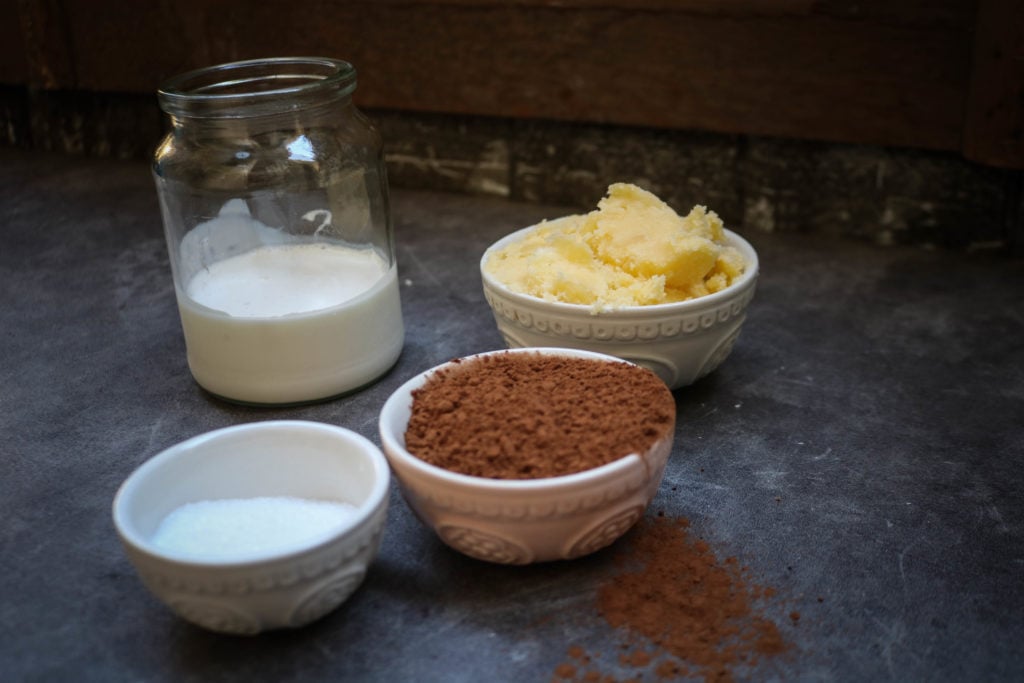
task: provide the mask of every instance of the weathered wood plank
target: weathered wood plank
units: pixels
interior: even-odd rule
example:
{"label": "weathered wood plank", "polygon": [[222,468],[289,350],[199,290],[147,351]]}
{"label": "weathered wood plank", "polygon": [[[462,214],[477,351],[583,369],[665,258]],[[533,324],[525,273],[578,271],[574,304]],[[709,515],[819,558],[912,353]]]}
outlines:
{"label": "weathered wood plank", "polygon": [[150,158],[162,134],[163,127],[154,95],[122,94],[115,97],[80,91],[36,91],[30,94],[29,121],[32,146],[38,149],[70,154],[128,159],[133,158]]}
{"label": "weathered wood plank", "polygon": [[29,83],[34,86],[46,88],[75,88],[77,80],[72,42],[72,32],[67,22],[67,17],[59,0],[21,0],[17,3],[19,11],[15,16],[20,29],[22,50]]}
{"label": "weathered wood plank", "polygon": [[1024,168],[1024,4],[997,0],[862,0],[372,0],[265,0],[161,0],[127,6],[107,0],[0,0],[0,12],[13,20],[0,23],[0,81],[53,90],[152,93],[162,79],[188,69],[237,59],[288,54],[326,54],[351,60],[362,73],[357,99],[364,107],[419,112],[613,124],[962,151],[973,161]]}
{"label": "weathered wood plank", "polygon": [[17,84],[28,83],[30,76],[29,69],[20,21],[20,10],[18,0],[0,0],[0,83]]}
{"label": "weathered wood plank", "polygon": [[138,4],[129,13],[109,2],[65,0],[80,87],[104,91],[151,92],[161,78],[185,69],[240,58],[299,53],[328,54],[354,61],[362,74],[358,99],[364,106],[418,111],[613,123],[959,150],[963,127],[964,99],[970,73],[973,2],[946,0],[923,12],[925,3],[808,3],[783,0],[758,14],[738,0],[717,11],[709,1],[647,2],[639,9],[624,9],[626,2],[517,2],[358,2],[202,0]]}
{"label": "weathered wood plank", "polygon": [[1024,3],[995,0],[982,0],[979,10],[974,48],[974,57],[964,129],[964,152],[967,157],[990,164],[1024,169]]}

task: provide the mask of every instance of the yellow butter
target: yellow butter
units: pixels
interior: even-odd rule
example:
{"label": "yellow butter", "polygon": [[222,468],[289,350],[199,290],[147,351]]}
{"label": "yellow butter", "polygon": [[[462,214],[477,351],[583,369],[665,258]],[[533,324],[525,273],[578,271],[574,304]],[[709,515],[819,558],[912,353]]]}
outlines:
{"label": "yellow butter", "polygon": [[541,223],[523,238],[493,253],[484,264],[485,272],[514,291],[552,301],[589,305],[602,309],[676,302],[694,298],[724,289],[745,271],[742,254],[726,243],[723,223],[716,213],[698,205],[684,218],[653,194],[633,184],[619,183],[610,186],[607,195],[591,213]]}

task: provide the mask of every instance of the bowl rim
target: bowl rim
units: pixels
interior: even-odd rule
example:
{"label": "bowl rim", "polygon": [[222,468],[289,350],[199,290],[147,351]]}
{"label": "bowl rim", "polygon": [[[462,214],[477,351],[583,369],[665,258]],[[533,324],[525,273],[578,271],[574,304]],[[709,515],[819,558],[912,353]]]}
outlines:
{"label": "bowl rim", "polygon": [[[210,569],[243,569],[274,563],[286,563],[316,552],[340,538],[352,534],[367,524],[383,503],[387,503],[390,486],[390,470],[386,459],[380,450],[372,441],[352,430],[336,425],[308,420],[266,420],[229,426],[201,433],[172,445],[149,458],[132,471],[119,486],[112,503],[112,516],[115,528],[122,541],[137,551],[151,558],[183,567]],[[249,432],[265,432],[282,430],[312,432],[344,440],[364,453],[372,465],[374,476],[374,483],[365,501],[354,509],[354,518],[344,524],[310,538],[300,544],[287,545],[283,550],[272,550],[246,554],[235,558],[206,558],[192,554],[169,552],[154,545],[150,539],[137,532],[130,518],[128,507],[134,489],[163,464],[206,444]]]}
{"label": "bowl rim", "polygon": [[[429,463],[410,453],[404,446],[404,427],[409,421],[404,421],[401,429],[393,429],[398,411],[410,409],[412,401],[411,394],[437,372],[460,363],[487,356],[502,354],[540,354],[583,358],[621,363],[642,367],[635,363],[607,354],[579,349],[555,347],[521,347],[508,349],[499,349],[465,356],[442,363],[418,374],[406,381],[391,394],[380,411],[379,428],[385,455],[389,461],[397,460],[404,466],[427,478],[440,481],[464,490],[471,489],[475,492],[499,495],[548,494],[558,491],[566,493],[591,486],[597,482],[619,478],[627,471],[639,465],[647,467],[647,461],[641,454],[631,453],[598,467],[560,476],[529,479],[494,479],[455,472]],[[671,431],[652,445],[648,452],[654,452],[666,439],[673,440],[675,430]],[[396,467],[396,475],[402,478]]]}
{"label": "bowl rim", "polygon": [[513,231],[491,244],[484,252],[479,262],[479,269],[484,287],[494,291],[506,298],[525,306],[542,306],[555,313],[629,319],[668,314],[677,314],[700,308],[709,307],[729,300],[752,285],[759,274],[759,260],[756,250],[747,240],[734,231],[723,228],[730,246],[737,248],[744,256],[747,266],[743,274],[726,288],[716,292],[684,301],[655,304],[603,308],[590,304],[578,304],[549,300],[515,291],[490,275],[485,268],[486,262],[495,251],[523,238],[530,232],[543,225],[567,219],[573,216],[565,216],[544,221]]}

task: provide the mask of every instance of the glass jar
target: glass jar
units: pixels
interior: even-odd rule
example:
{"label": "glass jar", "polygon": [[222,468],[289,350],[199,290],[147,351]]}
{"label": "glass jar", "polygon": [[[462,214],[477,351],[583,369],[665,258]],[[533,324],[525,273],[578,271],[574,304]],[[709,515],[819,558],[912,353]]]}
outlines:
{"label": "glass jar", "polygon": [[230,63],[183,74],[165,83],[158,92],[159,105],[170,117],[171,129],[156,151],[153,167],[190,369],[197,383],[213,394],[239,403],[290,404],[320,400],[351,392],[375,380],[396,362],[404,341],[385,169],[380,136],[351,100],[357,73],[349,63],[325,58],[279,58]]}

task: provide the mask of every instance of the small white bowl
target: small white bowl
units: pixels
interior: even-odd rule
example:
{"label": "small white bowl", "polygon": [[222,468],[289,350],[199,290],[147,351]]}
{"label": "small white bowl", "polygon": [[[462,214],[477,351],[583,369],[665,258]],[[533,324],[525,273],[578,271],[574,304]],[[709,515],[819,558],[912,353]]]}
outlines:
{"label": "small white bowl", "polygon": [[[611,544],[638,521],[658,490],[673,443],[674,426],[644,454],[631,454],[600,467],[568,475],[528,480],[501,480],[466,475],[434,466],[412,455],[405,447],[405,433],[411,414],[413,391],[423,386],[434,373],[453,365],[454,361],[437,366],[410,379],[393,393],[381,410],[380,429],[383,449],[399,482],[405,500],[424,523],[435,531],[444,543],[468,556],[495,563],[518,565],[584,556]],[[537,353],[620,362],[618,358],[586,351],[560,348],[525,348],[479,354],[463,358],[462,362],[497,353]]]}
{"label": "small white bowl", "polygon": [[[142,464],[121,485],[113,504],[113,521],[127,554],[147,588],[182,618],[212,631],[251,635],[269,629],[304,626],[334,610],[358,588],[377,552],[386,517],[390,476],[386,459],[372,441],[338,426],[302,421],[269,421],[229,427],[197,436],[165,450]],[[219,560],[169,551],[154,544],[153,535],[166,516],[183,505],[201,500],[291,497],[348,503],[356,507],[352,520],[315,538],[275,551],[259,552],[229,560]]]}
{"label": "small white bowl", "polygon": [[485,264],[492,253],[522,239],[538,226],[531,226],[510,234],[490,246],[481,257],[480,267],[485,297],[492,310],[498,329],[509,348],[549,346],[582,349],[608,354],[639,364],[653,371],[672,389],[689,385],[715,370],[729,355],[744,323],[747,309],[754,295],[759,265],[756,252],[748,242],[732,231],[724,230],[728,243],[739,250],[746,263],[745,273],[726,289],[701,297],[681,302],[641,306],[629,306],[606,311],[595,311],[591,306],[550,301],[513,291],[485,271]]}

